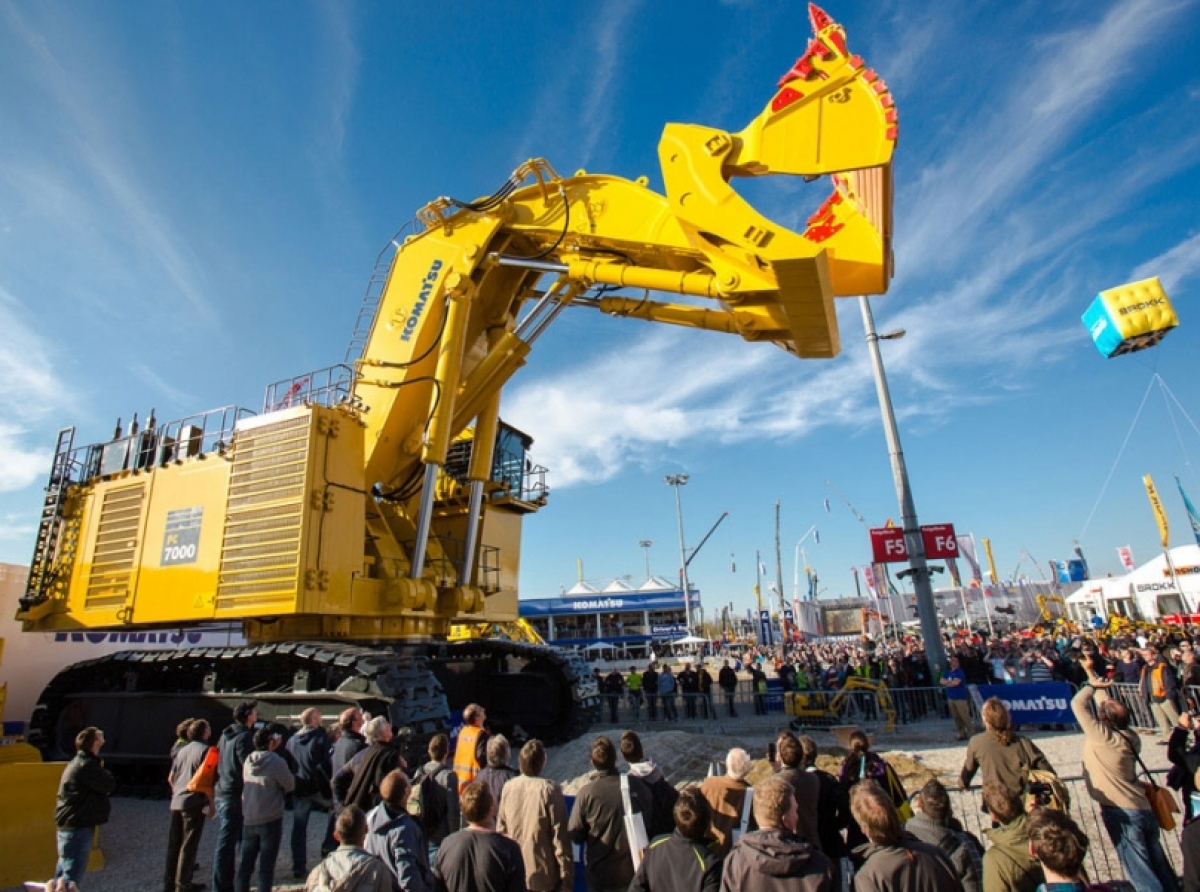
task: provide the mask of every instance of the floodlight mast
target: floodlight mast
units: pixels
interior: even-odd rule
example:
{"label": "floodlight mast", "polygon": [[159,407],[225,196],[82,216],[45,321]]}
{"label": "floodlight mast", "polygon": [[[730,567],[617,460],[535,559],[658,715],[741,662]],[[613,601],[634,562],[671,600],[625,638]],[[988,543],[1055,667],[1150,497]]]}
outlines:
{"label": "floodlight mast", "polygon": [[687,568],[688,561],[686,553],[680,491],[681,487],[687,484],[689,477],[687,473],[673,475],[665,475],[664,482],[668,485],[674,487],[676,495],[681,567],[680,568],[680,575],[685,611],[685,628],[687,636],[692,636],[692,619]]}
{"label": "floodlight mast", "polygon": [[[869,353],[871,359],[899,504],[903,531],[910,569],[903,573],[912,577],[927,661],[933,678],[940,671],[946,669],[947,664],[931,582],[931,571],[928,565],[909,480],[879,345],[880,336],[876,331],[868,296],[862,295],[859,299]],[[883,336],[886,340],[902,337],[902,332],[889,332]]]}

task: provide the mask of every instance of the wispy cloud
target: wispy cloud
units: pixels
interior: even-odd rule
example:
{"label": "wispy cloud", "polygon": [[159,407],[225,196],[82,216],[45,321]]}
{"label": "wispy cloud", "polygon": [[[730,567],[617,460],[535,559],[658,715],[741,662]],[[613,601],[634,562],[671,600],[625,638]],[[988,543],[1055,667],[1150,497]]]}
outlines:
{"label": "wispy cloud", "polygon": [[[170,408],[177,410],[196,405],[197,397],[193,394],[175,387],[170,384],[158,374],[143,363],[135,363],[130,366],[130,371],[138,378],[170,401]],[[159,417],[163,420],[163,413],[159,412]]]}
{"label": "wispy cloud", "polygon": [[[999,400],[1028,386],[1029,370],[1060,361],[1083,336],[1067,306],[1087,292],[1078,269],[1057,261],[1148,188],[1190,164],[1185,154],[1124,157],[1121,176],[1104,189],[1085,189],[1091,157],[1067,173],[1048,169],[1061,159],[1061,146],[1085,125],[1089,112],[1127,71],[1128,63],[1113,64],[1149,42],[1182,6],[1126,0],[1087,29],[1055,35],[1032,47],[1023,64],[1029,72],[991,99],[998,109],[982,129],[950,146],[903,194],[901,274],[894,294],[874,301],[881,327],[902,326],[909,336],[888,346],[886,362],[902,415],[945,424],[960,407]],[[697,350],[696,333],[656,332],[642,336],[618,358],[599,359],[515,389],[505,411],[516,423],[538,431],[537,458],[554,468],[557,486],[610,479],[627,463],[661,460],[661,454],[676,443],[802,438],[828,426],[860,431],[878,423],[872,371],[860,341],[861,322],[856,301],[845,301],[838,307],[845,353],[832,363],[800,363],[774,350],[712,338]],[[1152,262],[1160,276],[1193,276],[1200,261],[1200,238],[1192,237]],[[775,207],[777,220],[800,217],[793,191]],[[1045,187],[1067,181],[1061,192]]]}
{"label": "wispy cloud", "polygon": [[1182,289],[1185,283],[1194,278],[1200,271],[1200,233],[1196,233],[1165,252],[1135,268],[1131,275],[1133,281],[1156,276],[1161,279],[1164,289],[1170,294]]}
{"label": "wispy cloud", "polygon": [[[614,0],[598,8],[589,26],[579,29],[579,36],[571,47],[554,56],[555,74],[545,79],[545,87],[535,103],[529,126],[519,141],[516,156],[523,159],[535,152],[546,153],[547,137],[553,134],[549,144],[571,145],[571,164],[585,167],[596,162],[596,153],[606,136],[613,131],[615,111],[621,98],[619,89],[622,51],[628,47],[631,30],[630,21],[645,0]],[[587,84],[581,102],[578,87],[581,83]]]}
{"label": "wispy cloud", "polygon": [[1052,159],[1070,133],[1076,130],[1100,103],[1107,101],[1136,67],[1140,52],[1151,45],[1189,3],[1154,0],[1129,0],[1113,5],[1101,19],[1089,27],[1053,35],[1029,46],[1009,94],[987,99],[992,112],[981,118],[973,115],[972,126],[955,135],[953,152],[920,172],[906,194],[899,230],[906,233],[899,250],[909,268],[942,270],[975,249],[979,234],[995,222],[995,213],[1026,187],[1040,166]]}
{"label": "wispy cloud", "polygon": [[318,86],[318,104],[323,120],[317,138],[329,155],[339,161],[343,158],[348,122],[352,113],[361,59],[355,40],[353,23],[349,10],[336,3],[315,7],[322,24],[324,64],[321,69],[322,76]]}
{"label": "wispy cloud", "polygon": [[78,31],[57,27],[63,22],[50,22],[39,28],[15,3],[0,7],[2,18],[22,45],[31,80],[42,90],[61,117],[59,147],[70,147],[101,203],[87,208],[99,231],[120,234],[134,243],[139,253],[154,260],[172,288],[189,304],[191,323],[211,327],[217,323],[202,269],[188,247],[188,243],[143,186],[137,173],[139,153],[131,147],[140,131],[136,108],[129,98],[128,86],[116,70],[93,62],[95,55],[82,53],[72,41],[83,39]]}
{"label": "wispy cloud", "polygon": [[621,52],[628,42],[630,19],[640,4],[640,0],[621,0],[605,4],[595,39],[588,81],[588,90],[583,106],[580,123],[584,135],[581,152],[582,164],[591,164],[596,148],[612,128],[613,116],[619,97],[616,84],[621,65]]}
{"label": "wispy cloud", "polygon": [[19,490],[29,485],[49,468],[50,451],[27,444],[28,428],[49,414],[70,404],[70,396],[54,370],[51,352],[46,342],[26,322],[22,305],[8,292],[0,287],[0,378],[4,399],[0,411],[0,491]]}
{"label": "wispy cloud", "polygon": [[36,528],[32,518],[14,514],[6,514],[0,517],[0,541],[22,542],[30,540]]}

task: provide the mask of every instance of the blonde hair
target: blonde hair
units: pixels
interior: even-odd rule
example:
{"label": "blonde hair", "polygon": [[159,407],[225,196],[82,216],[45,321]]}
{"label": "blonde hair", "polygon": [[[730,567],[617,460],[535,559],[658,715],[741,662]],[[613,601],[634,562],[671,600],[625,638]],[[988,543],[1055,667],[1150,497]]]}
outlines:
{"label": "blonde hair", "polygon": [[753,811],[756,823],[761,828],[777,828],[782,826],[783,819],[787,814],[794,796],[791,786],[779,777],[775,776],[767,779],[753,787]]}

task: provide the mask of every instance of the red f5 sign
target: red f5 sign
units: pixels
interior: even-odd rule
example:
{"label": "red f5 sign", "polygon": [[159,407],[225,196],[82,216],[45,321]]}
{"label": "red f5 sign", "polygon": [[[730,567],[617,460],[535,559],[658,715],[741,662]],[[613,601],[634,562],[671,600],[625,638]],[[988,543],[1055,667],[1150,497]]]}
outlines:
{"label": "red f5 sign", "polygon": [[952,524],[938,524],[936,525],[922,525],[921,530],[926,557],[930,559],[957,559],[959,556],[954,528]]}
{"label": "red f5 sign", "polygon": [[904,562],[908,560],[908,554],[902,529],[894,527],[887,527],[883,528],[872,528],[870,532],[874,563]]}
{"label": "red f5 sign", "polygon": [[[870,529],[873,557],[875,563],[905,562],[909,558],[902,529],[894,527]],[[953,524],[921,525],[922,539],[927,559],[954,559],[959,556]]]}

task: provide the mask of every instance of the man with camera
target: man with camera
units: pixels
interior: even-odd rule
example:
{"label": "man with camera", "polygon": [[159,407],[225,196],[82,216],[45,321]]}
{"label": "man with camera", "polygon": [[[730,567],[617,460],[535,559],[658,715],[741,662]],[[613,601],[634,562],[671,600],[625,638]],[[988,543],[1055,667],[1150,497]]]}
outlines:
{"label": "man with camera", "polygon": [[1113,683],[1096,679],[1077,693],[1071,703],[1072,711],[1085,736],[1083,759],[1085,781],[1090,795],[1099,805],[1103,824],[1116,850],[1126,876],[1140,892],[1178,892],[1178,883],[1161,845],[1158,822],[1137,776],[1141,742],[1137,734],[1129,730],[1130,718],[1128,708],[1114,698],[1097,704],[1095,717],[1091,709],[1095,691],[1107,689]]}

